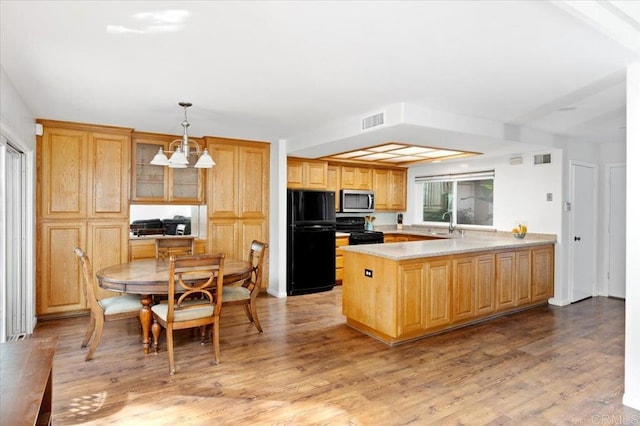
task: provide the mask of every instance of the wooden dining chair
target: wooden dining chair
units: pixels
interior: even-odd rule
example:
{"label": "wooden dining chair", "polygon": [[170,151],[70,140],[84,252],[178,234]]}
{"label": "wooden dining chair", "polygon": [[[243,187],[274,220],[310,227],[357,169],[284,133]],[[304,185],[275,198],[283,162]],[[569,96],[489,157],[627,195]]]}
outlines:
{"label": "wooden dining chair", "polygon": [[178,256],[192,255],[195,254],[195,238],[191,236],[189,237],[156,238],[155,242],[156,248],[156,259],[164,260],[173,255]]}
{"label": "wooden dining chair", "polygon": [[222,302],[223,306],[234,305],[243,305],[247,316],[250,322],[253,323],[259,332],[263,332],[259,319],[257,311],[257,297],[260,291],[262,276],[262,272],[265,254],[268,244],[253,239],[250,247],[248,260],[251,265],[251,272],[249,277],[240,284],[232,285],[228,285],[223,288]]}
{"label": "wooden dining chair", "polygon": [[[173,330],[199,327],[204,330],[208,324],[212,325],[212,338],[214,349],[215,364],[220,362],[219,333],[219,321],[222,304],[222,298],[225,254],[215,255],[202,255],[178,257],[170,256],[168,299],[166,303],[162,303],[152,306],[153,322],[152,327],[154,351],[158,353],[158,340],[162,328],[166,328],[167,348],[169,355],[170,375],[175,373]],[[202,333],[202,345],[205,341],[206,333]]]}
{"label": "wooden dining chair", "polygon": [[110,321],[128,318],[139,318],[139,314],[142,307],[139,295],[127,294],[106,298],[98,300],[96,294],[97,287],[90,260],[80,248],[76,247],[74,252],[81,262],[83,275],[84,287],[84,293],[90,308],[90,320],[81,348],[85,348],[92,339],[91,345],[84,361],[90,361],[99,344],[105,322]]}

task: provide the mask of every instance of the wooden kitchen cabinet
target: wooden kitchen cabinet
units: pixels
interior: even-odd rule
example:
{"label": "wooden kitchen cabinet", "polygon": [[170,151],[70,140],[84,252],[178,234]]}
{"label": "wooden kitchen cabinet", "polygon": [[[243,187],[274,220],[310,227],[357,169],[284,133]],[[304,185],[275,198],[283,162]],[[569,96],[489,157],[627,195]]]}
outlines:
{"label": "wooden kitchen cabinet", "polygon": [[80,264],[72,249],[76,247],[86,248],[86,221],[53,221],[40,223],[38,227],[37,255],[37,289],[36,293],[37,309],[37,315],[57,314],[88,309],[82,286],[82,273]]}
{"label": "wooden kitchen cabinet", "polygon": [[[185,168],[172,168],[164,166],[151,165],[150,162],[157,153],[159,148],[163,149],[169,158],[169,146],[172,142],[181,138],[180,136],[142,132],[133,132],[131,202],[139,204],[204,204],[205,170],[192,167],[199,158],[195,155],[189,155],[189,166]],[[199,144],[201,149],[204,149],[203,140],[196,138],[191,138]],[[191,151],[196,151],[194,146]]]}
{"label": "wooden kitchen cabinet", "polygon": [[340,209],[340,184],[341,170],[340,166],[332,164],[328,164],[327,169],[327,190],[335,192],[335,209],[337,213]]}
{"label": "wooden kitchen cabinet", "polygon": [[43,219],[126,218],[129,214],[128,195],[129,181],[128,177],[131,137],[131,130],[97,126],[91,127],[79,124],[44,120],[38,120],[43,126],[43,135],[38,138],[38,166],[37,181],[39,200],[39,216]]}
{"label": "wooden kitchen cabinet", "polygon": [[[37,260],[37,315],[42,316],[60,316],[89,308],[85,298],[81,268],[73,250],[76,246],[84,250],[91,261],[94,272],[111,265],[127,262],[129,257],[129,220],[89,221],[52,221],[42,222],[39,226],[39,254]],[[116,293],[98,288],[98,298],[113,297]]]}
{"label": "wooden kitchen cabinet", "polygon": [[[550,244],[513,250],[454,254],[447,256],[400,260],[344,250],[342,314],[347,318],[347,324],[390,345],[437,333],[498,315],[503,315],[524,307],[544,304],[553,294],[553,263],[554,245]],[[369,270],[371,275],[363,276],[364,270]]]}
{"label": "wooden kitchen cabinet", "polygon": [[345,246],[349,244],[349,237],[336,237],[336,283],[341,283],[343,278],[343,252],[339,247]]}
{"label": "wooden kitchen cabinet", "polygon": [[449,259],[435,259],[425,263],[426,270],[425,274],[426,290],[426,329],[430,329],[445,326],[452,322],[451,307],[452,300],[451,281],[451,273],[452,265]]}
{"label": "wooden kitchen cabinet", "polygon": [[341,168],[341,183],[340,188],[345,189],[372,190],[372,169],[369,167],[347,166],[342,165]]}
{"label": "wooden kitchen cabinet", "polygon": [[552,245],[531,250],[531,301],[534,302],[544,300],[554,296],[554,249]]}
{"label": "wooden kitchen cabinet", "polygon": [[328,162],[319,160],[304,159],[289,157],[287,160],[287,187],[293,189],[306,189],[327,190],[328,183],[327,180]]}
{"label": "wooden kitchen cabinet", "polygon": [[409,334],[413,332],[424,330],[427,326],[427,311],[426,307],[429,288],[425,285],[427,269],[423,263],[409,264],[402,264],[399,269],[399,304],[398,335]]}
{"label": "wooden kitchen cabinet", "polygon": [[[146,238],[134,238],[129,240],[129,261],[141,259],[151,259],[155,258],[155,238],[144,237]],[[202,254],[206,253],[207,240],[197,240],[195,242],[195,254]]]}
{"label": "wooden kitchen cabinet", "polygon": [[384,243],[405,242],[409,240],[407,235],[393,234],[384,233]]}
{"label": "wooden kitchen cabinet", "polygon": [[45,120],[37,120],[43,127],[43,134],[37,138],[37,181],[36,202],[37,206],[36,227],[37,238],[36,279],[36,315],[41,316],[60,316],[87,309],[79,263],[72,249],[76,247],[82,248],[92,261],[94,271],[114,263],[119,263],[128,259],[129,213],[129,173],[132,129]]}
{"label": "wooden kitchen cabinet", "polygon": [[[207,252],[212,253],[225,252],[227,256],[245,259],[248,255],[250,245],[253,239],[268,243],[269,239],[268,227],[269,219],[269,180],[270,146],[266,143],[223,138],[207,137],[205,139],[210,153],[217,165],[207,171],[208,192],[207,197],[208,223],[208,243]],[[263,290],[268,286],[268,250],[263,271]]]}
{"label": "wooden kitchen cabinet", "polygon": [[86,219],[87,203],[88,140],[89,136],[88,131],[81,129],[59,127],[58,122],[54,125],[43,122],[43,134],[39,139],[37,154],[38,159],[37,172],[37,182],[39,199],[39,216],[44,219]]}
{"label": "wooden kitchen cabinet", "polygon": [[[522,250],[516,252],[515,256],[516,264],[516,305],[519,306],[529,304],[531,301],[531,281],[532,277],[531,260],[531,250]],[[552,292],[549,297],[553,296]]]}
{"label": "wooden kitchen cabinet", "polygon": [[510,251],[496,254],[496,294],[497,292],[496,299],[497,309],[507,309],[516,306],[517,299],[516,274],[516,256],[515,252]]}
{"label": "wooden kitchen cabinet", "polygon": [[375,194],[375,211],[406,211],[406,189],[407,169],[388,169],[374,168],[372,171],[372,188]]}
{"label": "wooden kitchen cabinet", "polygon": [[[552,262],[545,256],[542,257],[541,267],[539,271],[533,271],[531,265],[532,254],[534,250],[528,249],[523,250],[503,252],[496,254],[497,272],[496,280],[497,302],[497,310],[506,309],[518,306],[526,305],[536,300],[542,300],[553,296],[552,289],[549,293],[547,288],[542,291],[538,299],[532,300],[532,280],[542,283],[553,282],[553,277],[549,278],[552,268],[548,262]],[[547,253],[547,249],[540,249],[543,253]]]}

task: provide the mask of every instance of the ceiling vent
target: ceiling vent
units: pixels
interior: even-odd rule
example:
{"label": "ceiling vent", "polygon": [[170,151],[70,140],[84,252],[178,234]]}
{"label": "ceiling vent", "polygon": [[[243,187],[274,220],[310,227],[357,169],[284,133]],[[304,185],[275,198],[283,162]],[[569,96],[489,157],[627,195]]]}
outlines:
{"label": "ceiling vent", "polygon": [[384,113],[382,112],[363,118],[362,121],[362,125],[361,130],[366,130],[374,127],[379,126],[384,124]]}
{"label": "ceiling vent", "polygon": [[534,165],[546,164],[550,164],[551,162],[551,155],[552,154],[549,153],[545,154],[539,154],[534,156]]}

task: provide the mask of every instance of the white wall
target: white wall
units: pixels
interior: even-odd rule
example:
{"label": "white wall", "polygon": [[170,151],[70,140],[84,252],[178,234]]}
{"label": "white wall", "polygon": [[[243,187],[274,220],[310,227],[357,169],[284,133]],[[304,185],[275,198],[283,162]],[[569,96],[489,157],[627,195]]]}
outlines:
{"label": "white wall", "polygon": [[[419,223],[418,189],[414,182],[416,176],[437,174],[460,173],[495,169],[494,192],[494,227],[501,231],[510,231],[513,227],[514,221],[522,219],[528,222],[529,232],[559,234],[561,230],[562,172],[562,150],[550,148],[542,151],[522,154],[524,163],[510,166],[508,157],[494,157],[473,159],[442,163],[433,163],[410,167],[408,174],[408,195],[406,224]],[[539,153],[552,153],[552,163],[533,166],[533,155]],[[554,199],[550,202],[546,201],[546,193],[552,193]]]}
{"label": "white wall", "polygon": [[269,254],[270,258],[269,267],[269,280],[267,292],[272,295],[278,297],[286,297],[286,246],[287,242],[286,235],[287,224],[286,213],[287,162],[286,141],[282,140],[276,143],[272,143],[270,153],[271,157],[270,172],[270,229]]}
{"label": "white wall", "polygon": [[0,130],[4,136],[14,144],[16,144],[24,151],[33,151],[35,148],[35,117],[29,110],[14,86],[8,78],[3,68],[0,66]]}

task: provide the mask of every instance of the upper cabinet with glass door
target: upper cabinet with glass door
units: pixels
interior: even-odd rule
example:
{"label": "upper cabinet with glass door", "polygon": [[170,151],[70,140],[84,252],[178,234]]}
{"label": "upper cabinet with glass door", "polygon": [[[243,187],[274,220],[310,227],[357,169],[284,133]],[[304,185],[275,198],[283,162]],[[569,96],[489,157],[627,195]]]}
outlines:
{"label": "upper cabinet with glass door", "polygon": [[[165,152],[169,151],[169,146],[172,142],[181,138],[180,136],[169,135],[141,132],[134,132],[132,137],[133,143],[132,155],[133,167],[131,199],[131,203],[148,204],[204,204],[204,182],[205,176],[204,171],[193,167],[198,158],[195,154],[188,157],[189,165],[185,168],[174,168],[150,164],[160,147]],[[189,138],[195,141],[203,148],[203,140],[196,138]]]}

